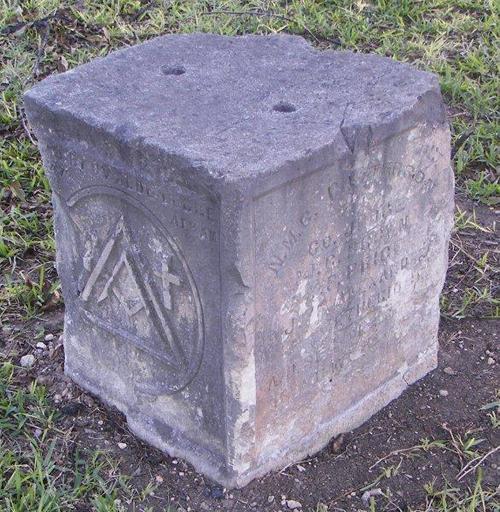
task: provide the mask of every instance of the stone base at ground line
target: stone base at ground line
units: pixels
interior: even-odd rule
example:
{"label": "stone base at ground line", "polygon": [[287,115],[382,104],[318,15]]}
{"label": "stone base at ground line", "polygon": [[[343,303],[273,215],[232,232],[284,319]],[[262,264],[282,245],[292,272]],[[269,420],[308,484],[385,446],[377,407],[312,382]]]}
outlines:
{"label": "stone base at ground line", "polygon": [[163,440],[161,436],[155,433],[154,428],[148,429],[148,424],[143,416],[136,419],[134,415],[130,413],[130,409],[122,402],[111,397],[104,398],[101,389],[92,379],[88,379],[82,372],[65,362],[65,374],[81,387],[91,393],[109,407],[114,407],[124,414],[131,432],[143,441],[155,447],[170,456],[180,458],[192,464],[197,471],[217,481],[229,481],[224,472],[225,461],[222,454],[216,454],[207,446],[204,450],[198,438],[196,443],[192,442],[181,432],[170,427],[165,422],[161,425],[175,436],[175,446]]}
{"label": "stone base at ground line", "polygon": [[[218,464],[214,463],[213,454],[208,451],[204,455],[200,453],[200,446],[196,445],[196,451],[186,446],[180,447],[179,439],[183,435],[177,432],[176,447],[170,444],[159,436],[152,430],[145,428],[144,419],[135,420],[134,416],[129,414],[128,407],[117,401],[106,401],[107,405],[112,405],[125,415],[130,429],[136,436],[172,457],[182,458],[194,466],[196,470],[228,488],[242,488],[254,479],[259,478],[272,471],[280,469],[290,464],[299,463],[301,459],[311,456],[325,447],[331,439],[342,433],[348,432],[360,426],[372,416],[399,396],[413,383],[422,378],[437,367],[437,351],[428,351],[425,355],[409,367],[404,374],[399,373],[359,401],[353,407],[324,424],[304,439],[300,449],[277,453],[272,457],[262,462],[255,470],[239,476],[231,476],[229,472],[225,470],[223,461],[219,459]],[[75,371],[70,367],[65,367],[65,373],[81,386],[95,395],[100,396],[98,386],[86,379],[79,371]]]}

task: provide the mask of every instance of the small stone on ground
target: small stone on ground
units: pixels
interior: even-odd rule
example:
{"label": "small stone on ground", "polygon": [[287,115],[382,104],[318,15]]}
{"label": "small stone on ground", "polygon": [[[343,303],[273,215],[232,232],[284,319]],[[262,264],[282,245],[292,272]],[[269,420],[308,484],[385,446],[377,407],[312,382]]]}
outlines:
{"label": "small stone on ground", "polygon": [[27,354],[23,356],[22,356],[20,360],[20,365],[25,368],[29,368],[32,367],[35,362],[35,357],[31,354]]}

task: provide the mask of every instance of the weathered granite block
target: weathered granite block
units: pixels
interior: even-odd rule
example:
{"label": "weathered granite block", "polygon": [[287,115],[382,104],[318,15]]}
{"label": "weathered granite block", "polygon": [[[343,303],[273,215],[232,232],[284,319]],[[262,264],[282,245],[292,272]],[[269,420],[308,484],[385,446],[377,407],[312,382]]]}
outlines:
{"label": "weathered granite block", "polygon": [[59,269],[66,305],[65,330],[66,372],[82,386],[122,410],[137,435],[168,453],[190,460],[198,470],[228,486],[242,486],[251,479],[320,449],[334,435],[356,427],[436,365],[439,296],[447,267],[447,243],[452,222],[453,190],[448,127],[436,77],[388,59],[370,55],[315,51],[300,38],[287,36],[232,38],[198,34],[162,37],[47,79],[25,94],[26,109],[37,136],[54,194]]}

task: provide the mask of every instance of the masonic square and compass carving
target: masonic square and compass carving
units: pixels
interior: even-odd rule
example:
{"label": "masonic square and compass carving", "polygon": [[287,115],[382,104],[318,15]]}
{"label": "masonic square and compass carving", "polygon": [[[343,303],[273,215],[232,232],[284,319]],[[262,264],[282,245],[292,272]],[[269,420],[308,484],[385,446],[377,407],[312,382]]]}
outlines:
{"label": "masonic square and compass carving", "polygon": [[[158,218],[127,192],[108,186],[94,186],[82,190],[72,195],[66,203],[64,210],[73,231],[77,248],[72,254],[72,267],[76,272],[77,281],[76,302],[81,314],[85,319],[118,342],[115,350],[132,359],[131,350],[141,360],[152,360],[153,366],[160,369],[161,377],[135,372],[131,376],[137,388],[147,393],[172,393],[183,389],[196,375],[202,358],[204,339],[203,311],[197,288],[185,259],[175,241]],[[104,335],[101,343],[107,343],[108,339]]]}

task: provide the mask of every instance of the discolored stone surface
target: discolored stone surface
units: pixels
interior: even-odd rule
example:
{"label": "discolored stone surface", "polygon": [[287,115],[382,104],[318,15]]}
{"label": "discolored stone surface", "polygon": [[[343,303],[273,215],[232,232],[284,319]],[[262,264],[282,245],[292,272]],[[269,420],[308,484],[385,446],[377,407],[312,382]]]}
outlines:
{"label": "discolored stone surface", "polygon": [[447,265],[447,243],[452,222],[453,190],[448,128],[436,78],[385,58],[359,54],[315,51],[300,38],[288,36],[253,36],[234,38],[198,34],[161,37],[45,80],[25,95],[26,110],[37,136],[54,194],[58,267],[66,303],[65,332],[66,372],[79,384],[122,410],[135,434],[168,453],[188,459],[200,471],[227,486],[242,486],[253,478],[319,450],[334,435],[356,427],[437,364],[438,301]]}

